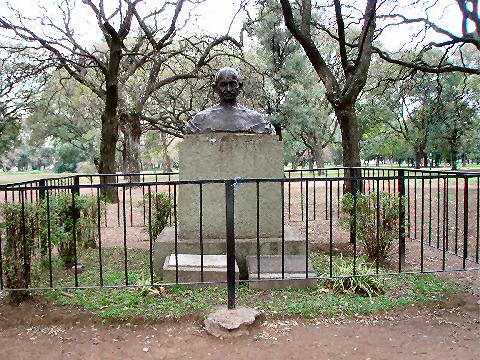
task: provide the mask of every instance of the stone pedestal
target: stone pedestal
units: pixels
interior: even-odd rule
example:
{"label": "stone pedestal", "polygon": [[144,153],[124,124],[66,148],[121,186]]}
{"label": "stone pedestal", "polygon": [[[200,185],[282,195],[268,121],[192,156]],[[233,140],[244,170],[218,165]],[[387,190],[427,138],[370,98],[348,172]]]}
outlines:
{"label": "stone pedestal", "polygon": [[317,284],[317,280],[313,279],[316,275],[313,269],[310,259],[308,259],[308,278],[306,275],[306,255],[285,255],[283,260],[284,269],[283,280],[282,277],[282,255],[260,255],[260,275],[258,272],[258,260],[256,256],[246,256],[246,262],[248,271],[249,285],[251,289],[264,290],[275,288],[298,288],[315,287]]}
{"label": "stone pedestal", "polygon": [[[276,136],[263,134],[227,133],[188,134],[180,145],[179,154],[180,167],[179,172],[180,180],[220,180],[240,178],[249,179],[280,179],[284,177],[283,164],[283,146]],[[225,187],[224,183],[209,184],[205,182],[202,186],[202,245],[200,241],[200,186],[196,184],[182,184],[178,186],[177,219],[177,235],[175,239],[174,227],[166,227],[156,240],[154,257],[156,273],[161,276],[166,257],[176,252],[183,254],[200,254],[203,246],[203,255],[226,255],[226,220]],[[287,225],[282,239],[282,182],[271,182],[259,184],[259,246],[261,255],[278,255],[282,253],[282,241],[285,254],[305,254],[305,235]],[[238,185],[235,191],[234,226],[236,259],[242,280],[247,278],[246,255],[257,255],[257,192],[256,183],[247,183]]]}
{"label": "stone pedestal", "polygon": [[[162,276],[166,258],[175,252],[175,233],[173,227],[166,227],[156,240],[154,247],[154,265],[156,274]],[[239,239],[235,238],[235,244],[236,258],[241,278],[246,280],[248,275],[246,259],[247,255],[256,255],[257,249],[257,242],[256,238],[244,239]],[[298,230],[290,226],[285,226],[284,245],[285,254],[305,254],[305,235]],[[282,251],[282,237],[276,238],[260,238],[260,255],[281,255]],[[226,254],[226,242],[225,237],[214,239],[203,239],[203,255],[217,255]],[[198,237],[195,239],[177,239],[177,254],[200,254],[200,242]]]}
{"label": "stone pedestal", "polygon": [[[180,146],[179,153],[179,176],[181,180],[227,179],[244,178],[283,178],[283,146],[276,136],[260,134],[228,133],[211,133],[205,134],[186,135]],[[203,238],[210,239],[225,239],[225,184],[203,184]],[[265,184],[259,183],[260,237],[267,238],[281,237],[281,183],[271,183]],[[200,185],[180,185],[178,191],[178,227],[180,239],[198,239],[200,231]],[[256,183],[240,184],[235,193],[235,238],[256,238]]]}
{"label": "stone pedestal", "polygon": [[[216,286],[226,286],[227,276],[227,260],[226,255],[203,255],[203,282],[214,282]],[[183,283],[193,283],[202,281],[201,255],[183,254],[177,254],[178,262],[178,282]],[[177,278],[177,265],[175,260],[175,254],[171,254],[165,258],[165,262],[163,268],[163,281],[169,283],[175,283]],[[237,264],[235,264],[235,277],[237,281],[239,278],[239,270]]]}

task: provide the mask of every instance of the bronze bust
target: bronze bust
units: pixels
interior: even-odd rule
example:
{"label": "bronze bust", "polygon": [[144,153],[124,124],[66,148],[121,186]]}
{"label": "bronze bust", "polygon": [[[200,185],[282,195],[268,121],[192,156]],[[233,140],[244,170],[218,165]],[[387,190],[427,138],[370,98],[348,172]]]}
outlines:
{"label": "bronze bust", "polygon": [[264,120],[262,115],[237,103],[236,99],[243,85],[243,84],[237,71],[230,67],[224,67],[218,71],[215,77],[214,90],[220,98],[220,103],[204,110],[195,115],[186,125],[186,134],[192,134],[218,132],[240,132],[249,133],[268,134],[272,133],[271,126]]}

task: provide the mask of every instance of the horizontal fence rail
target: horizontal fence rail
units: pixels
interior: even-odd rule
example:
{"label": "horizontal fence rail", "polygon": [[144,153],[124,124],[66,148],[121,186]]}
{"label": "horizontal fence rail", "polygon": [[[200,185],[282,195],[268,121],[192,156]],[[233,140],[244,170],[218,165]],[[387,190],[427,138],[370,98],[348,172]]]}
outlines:
{"label": "horizontal fence rail", "polygon": [[[177,173],[154,173],[99,175],[80,175],[1,185],[0,190],[0,289],[11,291],[158,286],[177,284],[227,284],[230,309],[235,306],[235,282],[298,281],[343,277],[376,276],[453,271],[479,270],[479,227],[480,173],[394,168],[363,168],[333,168],[285,171],[285,177],[277,179],[242,179],[180,180]],[[188,213],[196,233],[192,241],[200,260],[199,277],[192,280],[182,278],[180,261],[184,250],[185,217],[184,212]],[[226,277],[221,279],[208,279],[205,256],[211,255],[211,237],[212,221],[223,224],[222,246],[218,246],[216,255],[227,255]],[[242,222],[252,220],[249,238],[253,243],[250,255],[256,257],[256,270],[247,275],[243,266],[240,270],[240,278],[236,277],[235,260],[240,253],[237,236]],[[160,277],[165,259],[159,259],[160,233],[162,229],[171,235],[174,276],[167,281]],[[287,268],[291,231],[298,235],[296,253],[304,258],[304,270],[292,277]],[[265,277],[262,268],[264,255],[276,255],[281,260],[276,278]],[[266,229],[273,221],[279,224],[275,254],[263,249],[269,241]],[[339,255],[350,266],[350,270],[341,272],[336,266]],[[308,266],[313,257],[320,266],[314,271]],[[223,214],[212,220],[210,211],[223,206],[216,214]],[[273,212],[267,205],[268,201],[279,204]]]}

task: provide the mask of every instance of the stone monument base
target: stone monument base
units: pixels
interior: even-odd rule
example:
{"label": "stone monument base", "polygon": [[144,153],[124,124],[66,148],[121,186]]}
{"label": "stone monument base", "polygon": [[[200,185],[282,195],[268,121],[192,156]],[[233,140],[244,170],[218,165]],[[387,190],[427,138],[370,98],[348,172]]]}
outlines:
{"label": "stone monument base", "polygon": [[310,259],[308,259],[308,278],[306,275],[306,259],[305,255],[285,255],[284,260],[284,276],[282,280],[282,255],[260,255],[260,278],[258,275],[257,256],[247,256],[246,261],[250,280],[249,285],[251,289],[264,290],[279,288],[298,288],[315,287],[317,284],[316,275],[313,269]]}
{"label": "stone monument base", "polygon": [[[167,257],[175,252],[175,233],[173,227],[166,227],[161,233],[155,242],[154,253],[154,265],[156,274],[162,277],[164,262]],[[241,279],[247,279],[248,273],[246,259],[247,256],[257,254],[257,238],[247,238],[245,239],[235,239],[235,245],[236,259],[239,269]],[[305,254],[305,237],[303,233],[298,230],[286,225],[285,228],[284,245],[285,255],[296,255]],[[282,255],[282,238],[260,238],[260,255]],[[203,239],[203,255],[219,255],[226,254],[226,239]],[[182,254],[200,254],[200,243],[199,239],[177,239],[177,253]]]}
{"label": "stone monument base", "polygon": [[[212,286],[221,287],[225,287],[227,280],[227,260],[226,255],[203,255],[203,281],[213,283]],[[201,255],[181,254],[177,254],[178,262],[178,283],[193,283],[202,281],[201,270]],[[175,254],[171,254],[166,257],[163,269],[163,281],[169,283],[175,283],[177,279],[177,268],[175,258]],[[236,280],[239,280],[239,272],[237,264],[235,264],[235,276]],[[193,286],[203,286],[200,284],[196,284]]]}

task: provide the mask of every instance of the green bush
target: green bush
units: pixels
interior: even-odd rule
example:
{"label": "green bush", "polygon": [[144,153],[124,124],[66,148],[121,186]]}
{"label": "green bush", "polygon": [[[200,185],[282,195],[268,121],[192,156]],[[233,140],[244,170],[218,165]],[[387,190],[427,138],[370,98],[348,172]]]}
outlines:
{"label": "green bush", "polygon": [[[30,286],[31,280],[31,267],[32,251],[36,234],[37,224],[36,218],[37,210],[34,204],[25,201],[23,209],[21,203],[3,203],[1,206],[3,220],[0,224],[1,231],[1,235],[4,241],[3,250],[3,269],[6,288],[13,289],[22,289]],[[28,291],[14,291],[10,293],[10,298],[12,302],[17,303],[21,302],[30,296]]]}
{"label": "green bush", "polygon": [[[326,280],[327,286],[337,293],[344,293],[352,295],[370,296],[376,296],[384,293],[385,279],[375,276],[351,276],[354,272],[354,267],[352,259],[344,260],[343,257],[338,257],[332,264],[332,271],[335,276],[341,276]],[[356,274],[375,274],[375,267],[366,263],[362,258],[359,258],[356,267]]]}
{"label": "green bush", "polygon": [[[172,204],[167,194],[160,192],[150,192],[150,196],[148,192],[143,196],[140,206],[145,206],[148,215],[149,203],[150,200],[151,204],[151,223],[152,238],[155,240],[167,224],[170,213],[172,208]],[[149,230],[149,220],[147,214],[147,220],[144,228],[147,233]]]}
{"label": "green bush", "polygon": [[[363,246],[363,249],[370,260],[378,258],[380,262],[385,261],[391,253],[393,241],[398,238],[399,227],[400,197],[386,192],[379,192],[379,219],[380,219],[377,244],[377,192],[372,192],[367,194],[357,193],[356,216],[356,232],[357,238]],[[342,198],[341,209],[343,214],[340,220],[343,229],[350,230],[354,220],[354,194],[348,193]],[[405,208],[405,198],[402,198],[401,206]]]}
{"label": "green bush", "polygon": [[[76,240],[77,246],[85,248],[92,248],[96,247],[97,234],[97,220],[98,214],[96,197],[83,195],[75,195],[75,210],[73,207],[71,193],[60,193],[49,197],[49,207],[50,235],[51,243],[56,246],[63,265],[67,268],[74,265],[75,247],[73,236],[74,220],[76,221]],[[44,248],[48,237],[47,197],[40,203],[40,236]]]}

